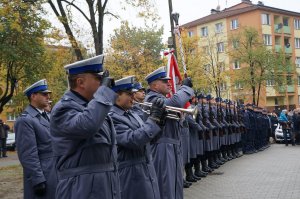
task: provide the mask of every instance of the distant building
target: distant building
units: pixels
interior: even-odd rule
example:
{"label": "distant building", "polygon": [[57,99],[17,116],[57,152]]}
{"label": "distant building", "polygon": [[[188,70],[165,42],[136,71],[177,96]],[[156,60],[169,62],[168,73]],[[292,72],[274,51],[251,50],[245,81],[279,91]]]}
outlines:
{"label": "distant building", "polygon": [[[227,68],[224,70],[239,70],[242,63],[240,63],[226,54],[224,49],[229,45],[235,46],[235,43],[229,44],[228,40],[231,33],[238,32],[242,27],[249,26],[254,27],[260,34],[267,48],[272,49],[278,52],[282,50],[286,53],[287,60],[291,63],[287,77],[288,85],[283,89],[275,90],[273,86],[274,82],[271,80],[267,81],[266,84],[261,92],[260,105],[272,109],[280,107],[286,107],[288,108],[299,107],[300,101],[300,17],[300,13],[267,6],[259,0],[258,4],[254,4],[249,0],[243,0],[238,4],[220,11],[220,7],[211,10],[211,14],[202,18],[190,22],[181,26],[188,31],[188,36],[199,36],[200,40],[199,47],[205,49],[207,45],[207,39],[211,34],[218,35],[219,40],[215,44],[220,56],[220,60]],[[222,96],[225,97],[229,96],[238,100],[240,95],[245,95],[245,101],[251,101],[250,92],[244,90],[241,84],[231,82],[229,78],[222,86]]]}

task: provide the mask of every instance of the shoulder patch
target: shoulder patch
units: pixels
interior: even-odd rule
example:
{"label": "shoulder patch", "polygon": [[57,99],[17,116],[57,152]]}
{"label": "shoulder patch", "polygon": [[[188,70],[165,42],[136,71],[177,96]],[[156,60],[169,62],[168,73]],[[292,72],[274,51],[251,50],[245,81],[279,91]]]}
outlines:
{"label": "shoulder patch", "polygon": [[67,96],[63,96],[65,97],[62,97],[62,101],[67,101],[71,100],[71,98]]}

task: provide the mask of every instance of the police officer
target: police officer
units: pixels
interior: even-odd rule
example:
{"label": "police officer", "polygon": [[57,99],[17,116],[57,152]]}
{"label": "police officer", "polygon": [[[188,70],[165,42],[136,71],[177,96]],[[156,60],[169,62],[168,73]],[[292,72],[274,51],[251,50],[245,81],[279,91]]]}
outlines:
{"label": "police officer", "polygon": [[133,95],[134,105],[133,103],[132,111],[137,114],[138,114],[138,116],[144,120],[146,120],[142,105],[138,104],[143,102],[145,98],[145,89],[142,85],[141,83],[137,82],[134,84],[134,88],[132,89]]}
{"label": "police officer", "polygon": [[118,159],[119,165],[118,169],[120,178],[121,198],[126,199],[133,198],[154,199],[158,199],[160,198],[157,178],[152,159],[150,148],[150,141],[160,134],[161,130],[164,126],[165,114],[164,105],[164,101],[162,98],[158,98],[152,105],[150,111],[150,115],[145,122],[135,113],[131,109],[133,105],[133,94],[132,89],[135,89],[134,86],[135,81],[134,76],[129,76],[115,82],[115,85],[112,89],[119,94],[115,104],[112,108],[110,114],[113,120],[116,131],[116,138],[118,146]]}
{"label": "police officer", "polygon": [[112,120],[108,114],[115,101],[117,96],[115,92],[110,88],[113,84],[113,80],[109,78],[108,71],[104,71],[103,63],[104,55],[94,57],[65,66],[65,70],[67,71],[70,90],[65,93],[57,104],[53,107],[51,115],[51,134],[53,138],[53,147],[54,153],[58,156],[56,165],[59,181],[57,186],[56,195],[56,199],[74,199],[93,198],[100,197],[104,199],[120,199],[120,194],[119,179],[117,169],[117,153],[115,135],[115,131]]}
{"label": "police officer", "polygon": [[[186,179],[186,181],[191,182],[195,182],[201,179],[201,177],[205,177],[203,173],[200,172],[200,159],[198,162],[198,156],[203,154],[203,142],[199,142],[201,136],[202,139],[203,135],[203,130],[201,126],[195,120],[192,115],[188,115],[186,118],[187,123],[188,121],[189,133],[189,138],[190,145],[189,149],[190,153],[189,152],[190,158],[190,162],[185,165]],[[191,100],[191,104],[190,108],[195,108],[196,99],[195,95]],[[195,166],[195,172],[193,172],[192,167]]]}
{"label": "police officer", "polygon": [[211,156],[211,154],[213,150],[213,144],[212,140],[213,136],[213,132],[212,131],[214,127],[210,122],[209,120],[208,109],[207,104],[206,97],[203,93],[198,96],[198,107],[199,113],[202,113],[198,116],[199,118],[198,124],[199,123],[201,126],[201,122],[203,124],[205,128],[202,129],[206,129],[205,130],[203,138],[204,154],[201,158],[201,160],[202,170],[207,173],[208,172],[212,172],[214,169],[210,167],[213,164],[208,165],[207,163]]}
{"label": "police officer", "polygon": [[[162,131],[162,135],[157,141],[152,144],[151,148],[154,161],[154,166],[157,174],[160,192],[161,199],[183,199],[183,176],[182,172],[183,168],[182,161],[182,157],[180,145],[180,132],[179,121],[172,119],[166,119],[166,125]],[[163,66],[156,70],[151,73],[145,78],[149,85],[150,90],[145,99],[146,102],[153,102],[159,97],[163,98],[166,106],[180,107],[182,108],[191,98],[194,93],[192,88],[192,81],[188,78],[184,79],[182,87],[170,98],[166,98],[166,95],[170,93],[170,86],[169,79],[167,75],[166,67]]]}
{"label": "police officer", "polygon": [[57,181],[54,162],[55,161],[52,149],[52,140],[50,135],[49,120],[44,110],[48,103],[50,97],[47,83],[45,79],[43,79],[29,86],[24,92],[28,99],[30,104],[26,108],[24,112],[18,118],[15,124],[16,142],[18,156],[24,171],[24,198],[27,199],[42,198],[53,199],[54,197]]}
{"label": "police officer", "polygon": [[3,123],[2,119],[0,119],[0,158],[3,157],[3,158],[8,157],[6,153],[7,151],[6,143],[8,135],[8,130],[10,129],[9,126]]}

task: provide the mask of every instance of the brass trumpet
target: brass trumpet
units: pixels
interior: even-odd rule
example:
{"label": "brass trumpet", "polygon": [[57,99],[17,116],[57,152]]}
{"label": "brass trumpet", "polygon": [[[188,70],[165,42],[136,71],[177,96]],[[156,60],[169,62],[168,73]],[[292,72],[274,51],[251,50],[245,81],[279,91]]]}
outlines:
{"label": "brass trumpet", "polygon": [[[181,108],[169,106],[166,106],[167,115],[166,117],[170,119],[179,120],[181,119],[179,115],[183,115],[181,114],[185,113],[193,116],[194,119],[196,119],[198,112],[198,111],[197,107],[188,109]],[[146,102],[138,103],[140,102],[135,102],[133,103],[138,104],[142,106],[147,108],[151,108],[152,107],[152,103]],[[143,109],[144,112],[148,114],[150,114],[150,109],[147,110]]]}

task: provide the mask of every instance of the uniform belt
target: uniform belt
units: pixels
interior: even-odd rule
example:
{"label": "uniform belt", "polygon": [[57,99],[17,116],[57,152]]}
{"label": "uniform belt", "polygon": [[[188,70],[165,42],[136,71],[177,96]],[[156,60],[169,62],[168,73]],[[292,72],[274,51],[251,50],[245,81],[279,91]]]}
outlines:
{"label": "uniform belt", "polygon": [[39,158],[42,159],[46,159],[54,157],[53,153],[52,152],[50,153],[39,154]]}
{"label": "uniform belt", "polygon": [[99,164],[83,166],[78,167],[74,168],[68,168],[61,171],[58,171],[58,177],[60,180],[85,174],[98,173],[115,171],[116,169],[116,164],[112,163],[103,164]]}
{"label": "uniform belt", "polygon": [[152,159],[148,161],[147,161],[145,157],[143,157],[141,158],[129,160],[124,161],[119,163],[118,169],[122,169],[126,167],[132,166],[137,164],[148,163],[150,161],[152,161]]}
{"label": "uniform belt", "polygon": [[181,144],[180,143],[180,141],[172,138],[162,137],[164,138],[160,138],[156,143],[167,143],[177,145]]}

